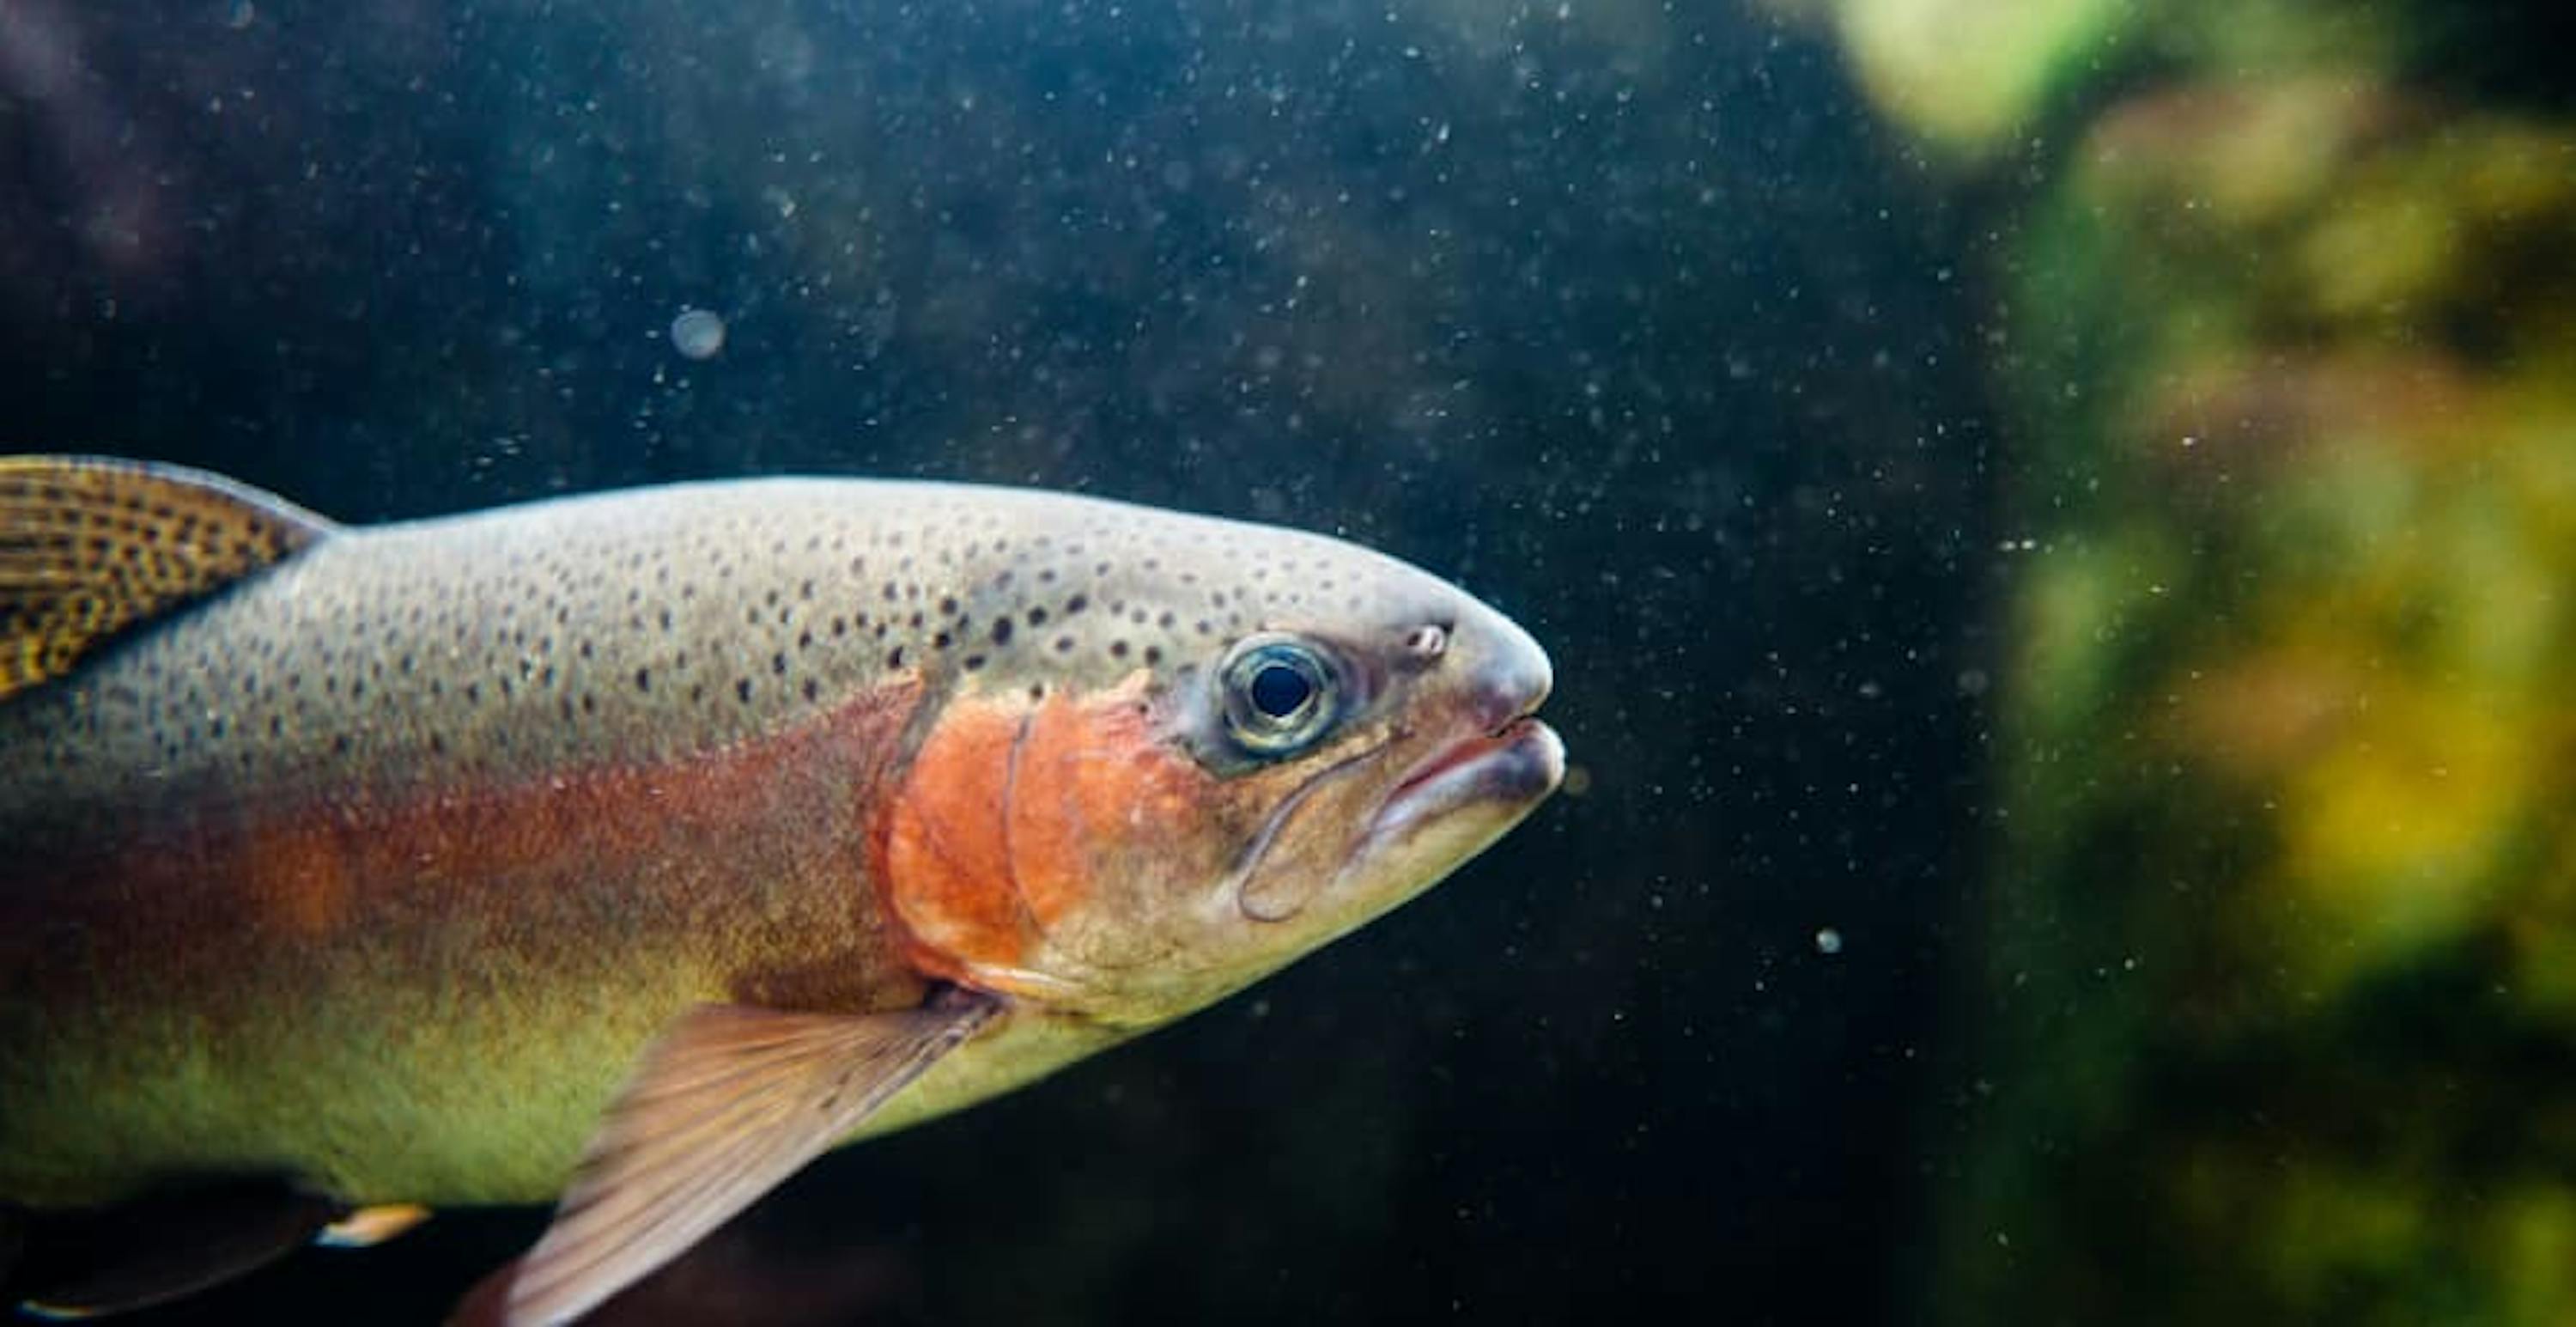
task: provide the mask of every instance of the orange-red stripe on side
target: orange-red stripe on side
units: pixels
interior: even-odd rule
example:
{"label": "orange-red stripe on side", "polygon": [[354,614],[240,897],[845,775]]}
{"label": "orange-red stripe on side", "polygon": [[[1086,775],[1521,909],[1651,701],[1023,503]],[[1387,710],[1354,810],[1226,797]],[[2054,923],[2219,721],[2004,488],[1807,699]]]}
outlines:
{"label": "orange-red stripe on side", "polygon": [[[864,890],[865,834],[901,729],[920,698],[917,682],[899,678],[780,734],[658,761],[569,769],[508,784],[287,796],[254,787],[230,802],[188,809],[0,869],[0,972],[18,972],[36,998],[197,1004],[269,1016],[352,983],[397,991],[517,982],[519,972],[585,972],[636,944],[683,949],[735,984],[729,994],[817,1008],[875,1008],[921,976],[898,966],[884,920]],[[50,944],[66,957],[27,958],[28,947]],[[568,976],[567,998],[598,998]]]}

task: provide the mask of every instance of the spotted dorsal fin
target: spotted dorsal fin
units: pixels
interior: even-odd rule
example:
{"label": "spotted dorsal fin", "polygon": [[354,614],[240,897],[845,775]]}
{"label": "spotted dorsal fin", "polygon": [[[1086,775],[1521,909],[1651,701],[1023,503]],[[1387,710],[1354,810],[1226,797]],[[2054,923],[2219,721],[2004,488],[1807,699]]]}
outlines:
{"label": "spotted dorsal fin", "polygon": [[291,555],[333,529],[332,523],[282,500],[204,472],[103,458],[0,457],[0,698],[65,674],[88,652],[125,629],[204,597]]}

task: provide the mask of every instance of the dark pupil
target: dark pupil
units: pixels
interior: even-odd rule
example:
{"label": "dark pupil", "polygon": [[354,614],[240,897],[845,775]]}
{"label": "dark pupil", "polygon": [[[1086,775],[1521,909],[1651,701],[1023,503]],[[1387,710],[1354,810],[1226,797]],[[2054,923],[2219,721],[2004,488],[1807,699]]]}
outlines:
{"label": "dark pupil", "polygon": [[1298,670],[1285,664],[1272,663],[1261,666],[1254,674],[1249,684],[1249,698],[1256,709],[1266,716],[1277,719],[1292,715],[1307,702],[1313,691],[1312,683]]}

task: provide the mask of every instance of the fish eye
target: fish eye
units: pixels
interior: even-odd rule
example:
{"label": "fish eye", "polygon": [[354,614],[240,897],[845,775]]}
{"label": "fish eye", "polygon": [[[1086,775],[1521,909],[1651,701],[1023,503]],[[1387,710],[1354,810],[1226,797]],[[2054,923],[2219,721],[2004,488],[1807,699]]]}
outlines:
{"label": "fish eye", "polygon": [[1266,633],[1240,642],[1228,655],[1216,674],[1223,691],[1223,710],[1230,735],[1246,750],[1262,756],[1285,756],[1312,744],[1331,727],[1339,712],[1337,672],[1324,652],[1294,637]]}

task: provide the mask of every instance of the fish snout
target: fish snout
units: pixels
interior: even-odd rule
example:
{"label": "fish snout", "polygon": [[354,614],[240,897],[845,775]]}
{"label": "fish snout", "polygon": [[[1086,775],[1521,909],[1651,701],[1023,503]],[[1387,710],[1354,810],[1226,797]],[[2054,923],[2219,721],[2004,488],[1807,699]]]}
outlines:
{"label": "fish snout", "polygon": [[1463,857],[1479,849],[1560,786],[1564,771],[1564,745],[1552,729],[1533,715],[1552,689],[1552,668],[1544,649],[1524,630],[1497,612],[1471,602],[1448,628],[1436,722],[1410,750],[1416,757],[1399,777],[1368,829],[1369,843],[1411,842],[1431,826],[1451,827],[1435,840]]}
{"label": "fish snout", "polygon": [[1553,682],[1552,665],[1543,647],[1516,623],[1492,610],[1483,610],[1472,623],[1462,622],[1454,661],[1461,666],[1467,709],[1483,732],[1493,733],[1534,713],[1551,693]]}

